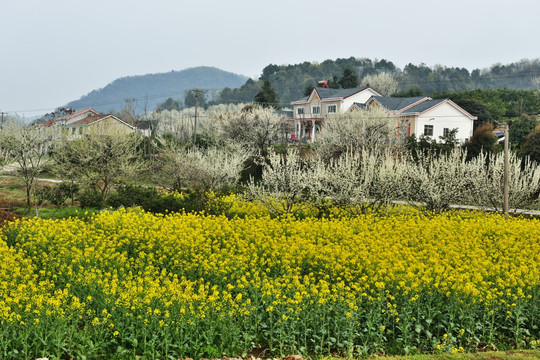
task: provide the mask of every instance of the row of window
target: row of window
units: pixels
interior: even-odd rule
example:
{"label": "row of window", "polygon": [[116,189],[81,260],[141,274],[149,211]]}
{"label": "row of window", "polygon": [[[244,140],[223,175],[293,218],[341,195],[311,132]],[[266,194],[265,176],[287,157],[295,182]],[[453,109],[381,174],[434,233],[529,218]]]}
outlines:
{"label": "row of window", "polygon": [[[424,135],[427,136],[433,136],[434,130],[434,129],[433,125],[424,125]],[[450,129],[448,128],[443,128],[443,136],[448,136]]]}
{"label": "row of window", "polygon": [[[335,105],[328,105],[327,108],[327,113],[336,113],[337,111],[337,105],[333,104]],[[312,114],[320,114],[321,112],[321,107],[319,106],[312,106],[311,111]],[[298,109],[297,107],[297,115],[304,115],[305,113],[305,111],[303,107],[299,107]]]}

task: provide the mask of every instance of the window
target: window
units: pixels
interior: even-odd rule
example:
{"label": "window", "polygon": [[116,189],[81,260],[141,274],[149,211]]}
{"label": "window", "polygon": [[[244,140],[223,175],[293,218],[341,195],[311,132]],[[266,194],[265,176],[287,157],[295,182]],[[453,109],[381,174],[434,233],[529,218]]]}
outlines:
{"label": "window", "polygon": [[304,109],[302,106],[301,108],[297,108],[297,115],[303,115],[304,113]]}
{"label": "window", "polygon": [[433,125],[425,125],[424,128],[424,135],[427,136],[433,136]]}
{"label": "window", "polygon": [[320,114],[320,106],[313,106],[312,109],[312,113],[315,114]]}
{"label": "window", "polygon": [[450,132],[449,128],[443,128],[443,135],[444,137],[448,137],[448,136]]}
{"label": "window", "polygon": [[337,111],[337,105],[328,105],[327,110],[328,113],[336,113]]}

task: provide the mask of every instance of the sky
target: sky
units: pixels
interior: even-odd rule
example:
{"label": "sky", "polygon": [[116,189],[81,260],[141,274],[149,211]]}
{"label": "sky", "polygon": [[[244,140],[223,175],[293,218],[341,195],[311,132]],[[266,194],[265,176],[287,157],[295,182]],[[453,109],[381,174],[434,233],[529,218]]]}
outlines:
{"label": "sky", "polygon": [[270,64],[283,65],[351,57],[389,60],[402,69],[407,63],[482,69],[497,63],[507,64],[524,59],[540,58],[540,0],[458,0],[448,1],[426,0],[277,0],[270,1],[244,0],[92,0],[0,0],[0,111],[26,117],[49,112],[96,89],[102,88],[119,77],[176,71],[198,66],[210,66],[255,78],[259,77],[264,67]]}

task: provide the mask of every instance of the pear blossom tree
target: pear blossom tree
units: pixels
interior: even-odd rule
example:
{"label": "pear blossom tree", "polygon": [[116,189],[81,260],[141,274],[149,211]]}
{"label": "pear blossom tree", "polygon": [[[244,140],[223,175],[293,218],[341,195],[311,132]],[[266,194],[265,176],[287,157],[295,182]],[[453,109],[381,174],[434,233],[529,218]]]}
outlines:
{"label": "pear blossom tree", "polygon": [[36,178],[40,172],[42,172],[47,162],[47,151],[53,139],[54,131],[49,127],[34,125],[27,125],[20,119],[12,117],[7,119],[0,129],[0,151],[5,157],[7,163],[15,163],[14,172],[20,176],[24,182],[25,188],[27,206],[30,207],[32,194]]}

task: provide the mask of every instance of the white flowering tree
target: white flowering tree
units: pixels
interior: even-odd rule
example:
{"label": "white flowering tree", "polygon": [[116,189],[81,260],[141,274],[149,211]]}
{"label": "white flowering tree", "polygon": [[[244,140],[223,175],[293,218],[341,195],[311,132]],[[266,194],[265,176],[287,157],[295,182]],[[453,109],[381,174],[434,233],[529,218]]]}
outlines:
{"label": "white flowering tree", "polygon": [[227,143],[234,143],[240,145],[252,155],[260,158],[267,159],[271,145],[275,144],[286,143],[288,130],[288,124],[286,119],[282,116],[276,114],[274,110],[270,108],[263,108],[262,106],[250,104],[242,107],[243,108],[217,110],[209,112],[209,125],[214,126],[216,131],[215,135],[217,144],[222,146]]}
{"label": "white flowering tree", "polygon": [[356,213],[364,213],[371,209],[379,209],[393,200],[402,198],[405,191],[405,184],[402,180],[405,176],[407,165],[402,153],[389,151],[391,149],[368,149],[364,148],[360,151],[343,153],[340,157],[326,161],[321,160],[317,161],[313,175],[315,177],[316,193],[320,202],[329,201],[333,204]]}
{"label": "white flowering tree", "polygon": [[350,151],[360,151],[364,148],[368,148],[372,149],[391,146],[399,142],[396,135],[397,127],[397,118],[383,109],[378,107],[368,109],[348,112],[348,113],[326,117],[322,131],[316,140],[316,146],[319,153],[325,158],[329,158]]}
{"label": "white flowering tree", "polygon": [[[175,140],[181,143],[188,143],[192,141],[194,128],[195,114],[195,108],[189,108],[178,111],[179,110],[169,110],[155,111],[147,116],[157,125],[155,131],[158,136],[162,136],[169,133]],[[204,110],[198,108],[198,118],[205,118]]]}
{"label": "white flowering tree", "polygon": [[386,73],[380,73],[378,74],[365,76],[362,80],[361,83],[365,85],[368,85],[380,93],[384,96],[390,96],[396,92],[398,88],[398,83],[394,76],[390,74]]}
{"label": "white flowering tree", "polygon": [[136,174],[144,169],[145,165],[141,159],[138,147],[141,140],[138,134],[113,134],[103,135],[95,133],[89,133],[78,139],[72,140],[65,140],[55,148],[54,156],[56,168],[62,173],[80,181],[88,187],[105,195],[109,193],[114,184],[134,178]]}
{"label": "white flowering tree", "polygon": [[[470,161],[471,167],[469,179],[472,191],[470,201],[481,206],[490,207],[498,211],[502,211],[503,207],[504,161],[504,152],[494,154],[489,154],[482,153],[478,156]],[[529,161],[529,158],[521,158],[512,152],[509,155],[509,203],[510,207],[516,209],[532,203],[538,202],[538,195],[540,191],[540,168],[537,163]]]}
{"label": "white flowering tree", "polygon": [[24,124],[21,119],[9,118],[0,129],[0,151],[5,158],[7,163],[16,163],[12,170],[22,178],[25,185],[27,207],[31,205],[31,196],[37,175],[41,172],[46,164],[47,156],[47,150],[50,145],[54,135],[52,130],[48,127],[29,125]]}
{"label": "white flowering tree", "polygon": [[467,193],[470,192],[471,179],[468,177],[474,169],[470,164],[466,163],[464,154],[460,150],[456,150],[449,153],[438,156],[434,154],[423,155],[419,157],[417,162],[410,161],[407,166],[406,175],[403,180],[407,184],[408,190],[404,195],[411,205],[416,206],[425,211],[439,213],[449,209],[451,204],[458,204],[463,200],[468,199]]}
{"label": "white flowering tree", "polygon": [[316,189],[315,183],[316,178],[313,174],[313,170],[308,163],[303,162],[297,150],[290,150],[287,154],[283,154],[272,152],[269,155],[269,163],[264,166],[261,182],[256,182],[252,179],[248,185],[248,191],[251,196],[261,202],[275,216],[285,216],[297,213],[298,211],[302,209],[310,202],[313,190]]}
{"label": "white flowering tree", "polygon": [[170,187],[179,190],[187,188],[203,192],[210,190],[220,190],[225,188],[234,186],[238,183],[244,162],[248,156],[242,150],[238,149],[210,148],[206,149],[194,148],[187,149],[178,147],[169,149],[160,154],[155,173],[157,182],[166,187]]}

